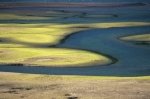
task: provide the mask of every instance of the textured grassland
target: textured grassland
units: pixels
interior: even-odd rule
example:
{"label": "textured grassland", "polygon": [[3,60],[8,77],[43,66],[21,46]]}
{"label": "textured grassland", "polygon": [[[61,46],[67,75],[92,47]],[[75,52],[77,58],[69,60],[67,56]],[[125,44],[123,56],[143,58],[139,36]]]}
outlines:
{"label": "textured grassland", "polygon": [[[0,44],[0,48],[1,47],[5,46],[4,47],[23,46],[27,46],[31,44],[32,45],[36,44],[51,45],[57,44],[59,43],[61,39],[63,39],[66,35],[71,34],[75,32],[92,28],[103,28],[120,27],[124,27],[137,26],[141,26],[150,25],[149,23],[143,22],[117,22],[115,23],[102,23],[84,24],[0,24],[0,36],[2,44]],[[86,28],[79,28],[81,27],[88,27]],[[7,45],[8,43],[8,46]]]}
{"label": "textured grassland", "polygon": [[12,44],[12,46],[8,45],[8,47],[12,47],[15,46],[15,48],[17,43],[18,47],[20,46],[26,46],[26,47],[31,44],[32,45],[37,44],[47,45],[53,45],[59,43],[59,41],[63,38],[68,34],[72,33],[76,31],[78,31],[81,29],[75,29],[67,28],[68,26],[61,27],[61,25],[55,25],[49,24],[51,25],[37,24],[39,25],[33,24],[25,24],[27,25],[19,24],[4,24],[2,25],[1,23],[0,30],[0,34],[1,42],[4,44],[0,44],[1,47],[5,46],[6,48],[7,44]]}
{"label": "textured grassland", "polygon": [[137,77],[106,77],[98,76],[100,77],[92,76],[60,76],[50,75],[52,76],[44,75],[26,74],[18,73],[14,73],[0,72],[0,97],[6,99],[18,99],[22,98],[29,99],[40,99],[38,98],[47,99],[99,99],[101,96],[101,99],[113,99],[111,98],[120,99],[149,99],[150,95],[149,96],[150,89],[149,91],[150,85],[150,78],[149,76]]}
{"label": "textured grassland", "polygon": [[56,44],[58,44],[62,38],[63,39],[67,34],[77,31],[82,30],[80,29],[71,29],[67,28],[68,26],[61,27],[60,25],[50,25],[2,25],[0,28],[1,32],[0,33],[0,38],[1,42],[0,47],[0,63],[3,64],[21,64],[33,66],[60,66],[58,67],[65,66],[83,66],[93,64],[106,64],[111,63],[111,60],[106,57],[105,56],[96,54],[91,52],[79,50],[55,48],[48,48],[48,46]]}
{"label": "textured grassland", "polygon": [[111,59],[108,58],[100,54],[98,54],[87,51],[68,49],[57,49],[49,48],[49,46],[59,44],[67,35],[72,34],[78,31],[85,30],[93,28],[101,28],[122,27],[143,26],[149,25],[149,23],[143,22],[117,22],[115,23],[102,23],[82,24],[0,24],[0,53],[0,63],[3,64],[21,64],[35,66],[60,66],[58,67],[65,66],[79,66],[103,64],[108,64],[112,62]]}
{"label": "textured grassland", "polygon": [[[70,12],[64,10],[52,11],[42,11],[38,10],[26,9],[21,11],[10,10],[13,12],[6,13],[0,13],[0,21],[8,23],[9,22],[16,22],[21,23],[36,22],[39,24],[0,24],[0,65],[5,64],[9,64],[8,68],[13,68],[9,66],[19,64],[24,64],[20,66],[38,66],[71,67],[100,65],[107,64],[113,61],[106,56],[99,53],[77,49],[61,48],[52,48],[52,45],[60,44],[61,40],[65,38],[66,36],[77,32],[83,30],[98,28],[128,27],[141,26],[149,26],[150,24],[149,22],[122,22],[100,23],[91,23],[90,21],[85,24],[76,24],[78,23],[70,24],[65,24],[63,20],[67,19],[74,17],[78,19],[89,20],[87,19],[107,18],[120,17],[120,15],[103,15],[89,14],[82,12],[75,12],[70,10]],[[149,99],[150,95],[150,76],[125,77],[103,76],[83,76],[53,75],[42,75],[32,74],[16,73],[0,72],[0,99]],[[50,21],[55,23],[46,23],[45,25],[46,20]],[[2,6],[5,7],[14,7],[9,5]],[[51,6],[57,6],[52,3]],[[82,3],[79,7],[83,7]],[[108,6],[103,4],[102,4],[102,6]],[[30,5],[31,7],[36,5]],[[146,37],[142,40],[147,39]]]}
{"label": "textured grassland", "polygon": [[91,52],[79,50],[68,49],[58,48],[23,48],[0,48],[0,63],[3,64],[22,64],[30,66],[53,66],[57,67],[57,66],[61,67],[68,66],[82,66],[106,64],[111,63],[111,60],[107,58],[104,56],[96,54]]}
{"label": "textured grassland", "polygon": [[[104,56],[99,54],[100,55],[87,51],[68,49],[57,49],[49,48],[48,50],[48,46],[52,45],[59,44],[61,40],[62,39],[69,34],[71,34],[75,32],[92,28],[102,28],[119,27],[134,26],[149,25],[149,23],[139,22],[119,22],[117,23],[96,23],[91,25],[83,24],[0,24],[0,43],[1,41],[0,48],[0,63],[3,64],[21,64],[35,66],[81,66],[86,65],[84,66],[95,64],[106,64],[111,63],[111,60]],[[86,27],[90,27],[88,28],[79,28],[84,26]],[[22,48],[15,48],[17,47],[24,47]]]}

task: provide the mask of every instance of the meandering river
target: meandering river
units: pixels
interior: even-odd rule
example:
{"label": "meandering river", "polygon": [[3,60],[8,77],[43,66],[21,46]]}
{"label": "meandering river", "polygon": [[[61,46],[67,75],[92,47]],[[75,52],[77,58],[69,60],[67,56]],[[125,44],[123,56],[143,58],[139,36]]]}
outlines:
{"label": "meandering river", "polygon": [[[150,26],[137,26],[135,27],[126,27],[102,28],[98,28],[100,29],[95,28],[73,33],[65,38],[62,43],[61,43],[55,47],[60,47],[71,48],[88,50],[97,52],[105,54],[111,57],[113,57],[118,60],[113,64],[100,66],[78,67],[33,67],[11,66],[1,65],[0,67],[0,71],[12,72],[31,73],[45,74],[58,75],[86,75],[95,76],[93,75],[100,76],[145,76],[150,75],[150,47],[148,46],[140,45],[136,45],[132,43],[126,42],[119,39],[120,37],[129,35],[138,34],[150,33]],[[62,22],[70,23],[68,22],[75,23],[79,23],[77,22],[91,24],[89,23],[108,22],[135,22],[148,22],[150,21],[149,17],[150,15],[149,10],[150,12],[149,6],[145,7],[141,6],[138,8],[134,7],[134,8],[129,7],[125,8],[100,8],[89,8],[91,9],[83,8],[71,8],[69,9],[64,7],[62,8],[40,8],[38,9],[45,10],[56,10],[79,11],[85,12],[89,14],[93,13],[104,14],[112,14],[112,15],[116,14],[118,16],[114,17],[104,18],[95,19],[79,17],[71,17],[64,19],[57,19],[57,21],[49,20],[34,21],[20,20],[6,20],[8,21],[1,20],[0,22],[3,23],[18,23],[16,22],[43,23],[53,22],[55,23]],[[2,9],[1,12],[12,11],[12,9],[6,9]],[[13,9],[14,10],[23,10],[27,8],[16,8],[18,9]],[[33,10],[37,9],[39,8],[33,8],[35,9]]]}
{"label": "meandering river", "polygon": [[78,32],[73,34],[67,38],[66,39],[63,44],[58,45],[57,47],[64,47],[71,48],[82,49],[105,53],[114,57],[119,60],[115,64],[99,66],[84,67],[68,68],[70,67],[62,68],[57,68],[34,67],[23,67],[15,66],[17,67],[4,66],[0,66],[0,70],[3,71],[23,72],[28,73],[36,73],[53,74],[58,75],[56,74],[67,75],[96,75],[115,76],[145,76],[150,74],[149,69],[150,71],[150,60],[149,62],[150,56],[150,47],[146,46],[133,45],[133,44],[125,42],[119,40],[119,37],[134,34],[141,34],[149,32],[150,30],[149,26],[145,26],[141,27],[132,27],[120,28],[100,29],[94,29],[83,31]]}

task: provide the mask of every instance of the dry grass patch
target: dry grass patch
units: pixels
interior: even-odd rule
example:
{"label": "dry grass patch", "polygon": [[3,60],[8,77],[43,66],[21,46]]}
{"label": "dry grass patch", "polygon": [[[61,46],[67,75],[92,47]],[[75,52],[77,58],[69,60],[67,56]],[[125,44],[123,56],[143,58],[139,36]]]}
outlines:
{"label": "dry grass patch", "polygon": [[38,98],[47,99],[71,99],[72,96],[72,99],[99,99],[101,96],[101,99],[113,99],[111,98],[120,99],[149,99],[150,95],[149,96],[150,88],[150,78],[149,76],[141,77],[104,77],[98,76],[100,77],[90,76],[59,76],[39,75],[31,74],[13,73],[1,72],[0,75],[0,98],[9,99],[19,99],[23,98],[28,99],[40,99]]}

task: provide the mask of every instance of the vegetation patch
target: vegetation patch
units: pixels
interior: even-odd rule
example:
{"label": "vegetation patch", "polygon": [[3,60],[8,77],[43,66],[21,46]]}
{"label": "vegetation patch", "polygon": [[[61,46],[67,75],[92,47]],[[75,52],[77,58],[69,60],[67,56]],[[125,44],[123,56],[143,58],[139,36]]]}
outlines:
{"label": "vegetation patch", "polygon": [[[113,22],[111,23],[101,23],[81,24],[0,24],[0,53],[0,64],[12,64],[16,65],[19,64],[19,66],[26,66],[24,65],[31,66],[38,66],[65,67],[72,66],[70,67],[81,66],[98,65],[109,64],[113,61],[112,60],[98,53],[95,53],[91,51],[75,50],[75,49],[53,48],[52,48],[48,46],[60,44],[61,40],[63,39],[68,35],[75,33],[78,31],[85,30],[93,28],[105,28],[118,27],[139,26],[146,26],[150,24],[146,22]],[[88,27],[86,28],[83,27]]]}
{"label": "vegetation patch", "polygon": [[150,34],[141,34],[137,35],[134,35],[123,37],[122,36],[121,40],[133,42],[133,43],[141,45],[150,45]]}
{"label": "vegetation patch", "polygon": [[59,67],[76,66],[83,66],[103,64],[107,64],[111,63],[111,60],[106,57],[105,56],[96,54],[88,51],[78,50],[69,49],[57,48],[0,48],[0,64],[21,64],[29,66],[44,66]]}

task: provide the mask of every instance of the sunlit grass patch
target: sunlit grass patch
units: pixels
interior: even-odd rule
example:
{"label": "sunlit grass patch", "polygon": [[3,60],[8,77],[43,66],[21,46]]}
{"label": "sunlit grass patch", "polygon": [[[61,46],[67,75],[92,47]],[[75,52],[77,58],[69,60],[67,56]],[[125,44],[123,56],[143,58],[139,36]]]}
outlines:
{"label": "sunlit grass patch", "polygon": [[142,35],[138,34],[140,35],[133,35],[120,38],[123,40],[130,41],[145,41],[150,42],[150,34],[140,34]]}
{"label": "sunlit grass patch", "polygon": [[[1,46],[0,53],[0,64],[22,64],[32,66],[53,66],[58,67],[73,66],[84,66],[102,64],[108,64],[112,62],[111,59],[108,58],[100,54],[96,53],[92,53],[89,51],[75,50],[71,49],[55,48],[49,48],[45,49],[41,46],[54,45],[59,44],[61,40],[65,38],[67,35],[75,33],[79,31],[84,30],[95,28],[101,28],[122,27],[143,26],[145,26],[150,25],[150,23],[146,22],[113,22],[111,23],[101,23],[81,24],[0,24],[0,48]],[[13,48],[15,47],[25,47],[23,48]],[[83,27],[89,27],[87,28],[81,28]],[[35,46],[39,48],[34,48]],[[27,47],[29,48],[24,48]]]}
{"label": "sunlit grass patch", "polygon": [[0,47],[18,47],[16,46],[20,47],[18,46],[34,47],[39,45],[40,48],[41,45],[46,46],[51,45],[56,43],[54,42],[57,42],[60,38],[60,36],[47,34],[35,34],[29,33],[31,34],[27,33],[21,34],[17,34],[13,33],[7,34],[3,33],[5,34],[0,34],[0,43],[1,41]]}
{"label": "sunlit grass patch", "polygon": [[103,64],[107,64],[111,63],[111,60],[106,57],[102,55],[96,54],[88,51],[78,50],[69,49],[57,48],[48,48],[44,49],[40,48],[0,48],[0,64],[22,64],[30,66],[44,66],[59,67],[76,66],[82,66],[95,65],[99,64],[99,65]]}
{"label": "sunlit grass patch", "polygon": [[150,34],[141,34],[137,35],[131,35],[119,38],[122,39],[120,40],[127,41],[133,43],[137,45],[142,45],[149,46],[150,44]]}
{"label": "sunlit grass patch", "polygon": [[56,27],[49,25],[31,25],[30,27],[30,23],[28,27],[28,25],[20,25],[20,27],[17,23],[17,25],[11,25],[9,24],[8,26],[6,25],[1,26],[0,29],[0,47],[15,47],[26,46],[35,47],[34,44],[37,46],[40,45],[46,46],[51,45],[58,44],[62,38],[63,39],[67,34],[70,34],[77,31],[82,30],[80,29],[67,28],[68,26],[60,27],[56,25]]}

